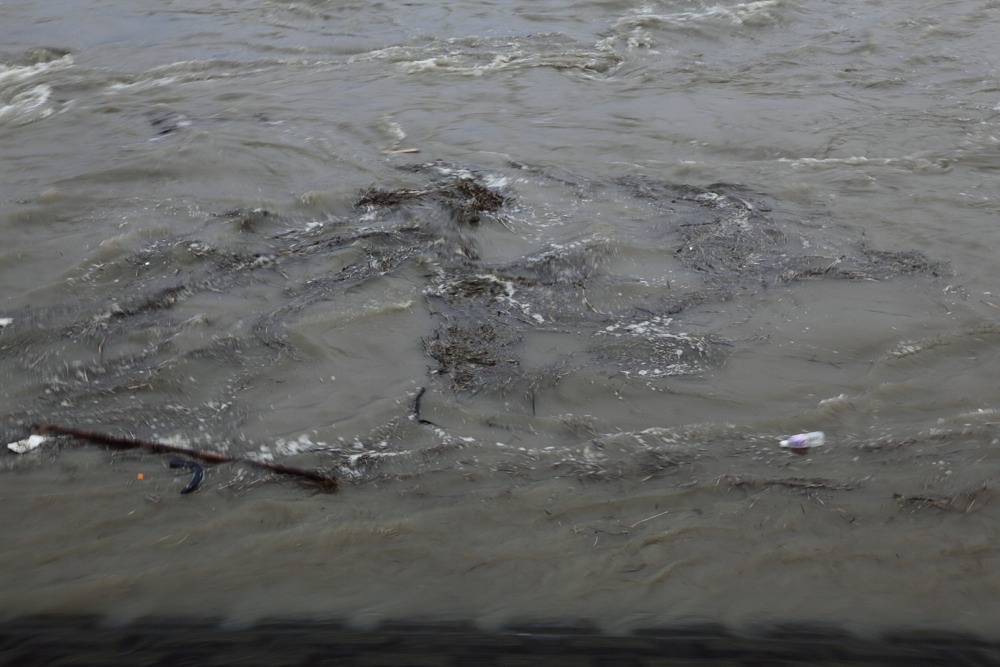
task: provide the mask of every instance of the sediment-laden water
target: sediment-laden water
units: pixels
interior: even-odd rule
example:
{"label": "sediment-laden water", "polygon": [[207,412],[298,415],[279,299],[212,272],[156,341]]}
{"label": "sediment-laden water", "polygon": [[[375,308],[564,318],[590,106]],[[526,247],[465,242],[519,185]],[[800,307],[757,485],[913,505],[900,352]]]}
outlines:
{"label": "sediment-laden water", "polygon": [[[610,632],[707,620],[737,629],[774,622],[830,623],[860,633],[927,627],[994,637],[999,588],[1000,300],[995,274],[1000,121],[1000,3],[784,2],[371,3],[30,2],[0,5],[0,232],[0,436],[18,442],[44,422],[326,472],[341,479],[336,495],[239,461],[208,466],[197,492],[180,495],[191,474],[154,451],[109,449],[69,437],[53,437],[28,454],[2,453],[0,581],[6,615],[96,613],[118,622],[151,614],[214,615],[240,623],[271,617],[341,619],[361,627],[385,620],[468,620],[490,629],[521,621],[586,622]],[[825,444],[798,455],[777,443],[805,431],[824,431]]]}

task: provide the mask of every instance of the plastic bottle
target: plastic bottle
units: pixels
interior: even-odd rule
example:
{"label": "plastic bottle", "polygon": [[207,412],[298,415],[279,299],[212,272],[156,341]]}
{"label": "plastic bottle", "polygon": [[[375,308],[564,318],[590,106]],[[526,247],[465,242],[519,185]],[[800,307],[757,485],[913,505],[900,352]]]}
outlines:
{"label": "plastic bottle", "polygon": [[822,431],[816,431],[792,435],[787,439],[780,442],[780,447],[796,450],[807,450],[813,447],[824,445],[825,435]]}
{"label": "plastic bottle", "polygon": [[10,443],[7,445],[10,450],[19,454],[23,454],[36,448],[48,439],[44,436],[35,434],[19,441]]}

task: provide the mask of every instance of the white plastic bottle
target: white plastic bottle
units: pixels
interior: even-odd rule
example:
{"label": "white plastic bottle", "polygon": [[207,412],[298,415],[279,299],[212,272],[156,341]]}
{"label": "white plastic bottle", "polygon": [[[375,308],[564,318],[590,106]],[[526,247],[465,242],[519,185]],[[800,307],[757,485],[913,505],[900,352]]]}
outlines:
{"label": "white plastic bottle", "polygon": [[787,439],[780,442],[781,448],[788,448],[798,450],[804,450],[823,445],[825,440],[825,433],[820,431],[792,435]]}

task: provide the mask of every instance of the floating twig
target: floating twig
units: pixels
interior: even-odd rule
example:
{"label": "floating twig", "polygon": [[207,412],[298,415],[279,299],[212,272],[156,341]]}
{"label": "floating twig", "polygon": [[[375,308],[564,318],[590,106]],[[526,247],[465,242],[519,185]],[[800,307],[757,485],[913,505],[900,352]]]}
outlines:
{"label": "floating twig", "polygon": [[133,438],[123,437],[48,423],[39,423],[32,426],[33,431],[40,434],[45,433],[71,436],[79,439],[120,449],[131,449],[140,448],[155,452],[187,455],[192,458],[211,463],[238,462],[282,474],[299,477],[319,485],[327,490],[336,490],[338,483],[337,477],[318,471],[244,457],[236,456]]}
{"label": "floating twig", "polygon": [[822,478],[767,478],[726,474],[719,477],[716,483],[726,482],[731,489],[739,487],[755,489],[763,489],[771,487],[782,487],[797,490],[807,491],[819,489],[832,491],[853,490],[859,487],[861,483],[842,483]]}
{"label": "floating twig", "polygon": [[970,513],[983,496],[988,494],[989,490],[986,483],[978,487],[950,496],[918,495],[905,496],[899,493],[894,493],[892,498],[902,507],[910,507],[916,509],[932,508],[944,511],[952,511]]}
{"label": "floating twig", "polygon": [[404,148],[406,149],[383,150],[382,153],[386,155],[411,154],[415,154],[420,153],[420,149],[416,148]]}
{"label": "floating twig", "polygon": [[893,493],[893,499],[901,506],[907,506],[917,508],[933,508],[946,511],[954,510],[954,498],[919,495],[905,496],[898,493]]}
{"label": "floating twig", "polygon": [[634,528],[642,523],[650,520],[670,513],[670,509],[665,511],[661,512],[652,516],[640,520],[632,524],[629,528],[630,529]]}
{"label": "floating twig", "polygon": [[197,462],[178,459],[174,459],[169,462],[170,468],[186,468],[193,471],[193,476],[189,482],[179,493],[183,495],[193,492],[200,484],[203,478],[204,474],[203,468]]}

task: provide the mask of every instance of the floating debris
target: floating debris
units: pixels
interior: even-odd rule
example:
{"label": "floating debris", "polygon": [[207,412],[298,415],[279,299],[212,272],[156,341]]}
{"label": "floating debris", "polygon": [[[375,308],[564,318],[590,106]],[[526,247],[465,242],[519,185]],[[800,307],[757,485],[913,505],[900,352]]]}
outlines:
{"label": "floating debris", "polygon": [[[948,269],[918,253],[822,238],[823,231],[804,232],[796,207],[734,184],[684,185],[636,175],[618,179],[513,163],[497,170],[435,162],[416,164],[404,159],[391,180],[348,195],[304,195],[300,205],[334,211],[315,220],[252,206],[232,208],[210,216],[218,222],[152,241],[131,253],[80,267],[68,282],[74,294],[57,306],[9,312],[0,321],[1,355],[9,366],[43,381],[43,391],[9,407],[17,416],[44,414],[71,423],[84,415],[88,421],[125,425],[139,410],[158,432],[202,433],[209,422],[216,433],[240,433],[254,409],[253,378],[313,359],[313,351],[296,346],[329,311],[329,303],[349,314],[359,294],[378,302],[386,280],[415,288],[406,301],[425,311],[402,353],[427,373],[427,389],[410,395],[410,424],[434,427],[418,436],[443,439],[448,452],[466,443],[448,431],[450,394],[488,397],[482,407],[492,411],[496,397],[510,403],[513,415],[535,415],[547,392],[570,376],[598,385],[612,379],[616,396],[638,389],[672,393],[672,378],[702,374],[720,366],[742,340],[721,340],[715,316],[701,316],[747,299],[773,299],[772,285],[805,278],[875,280],[893,276],[937,277]],[[618,456],[587,462],[581,473],[611,480],[624,474],[661,475],[702,455],[696,447],[687,458]],[[262,468],[235,449],[230,456],[87,432],[44,425],[38,432],[73,436],[113,447],[139,447],[214,464],[232,460]],[[376,454],[359,456],[334,447],[350,480],[367,478]],[[214,370],[199,391],[180,391],[186,370],[209,362]],[[323,472],[270,467],[273,472],[298,475],[332,489],[335,481]],[[74,293],[92,283],[112,291],[94,304]],[[624,207],[633,213],[612,225],[597,219],[599,213]],[[941,344],[932,339],[905,346],[891,357],[910,355]],[[67,337],[96,352],[67,360]],[[818,443],[789,438],[782,446],[803,455]],[[422,398],[440,396],[434,414],[422,415]],[[630,268],[655,258],[659,268],[652,275]],[[201,306],[226,296],[227,309],[209,312]],[[609,424],[579,438],[584,441],[616,428]],[[1000,329],[979,328],[969,335],[997,334]],[[555,192],[536,201],[540,187]],[[256,298],[280,286],[273,299]],[[405,151],[407,144],[393,143],[388,148]],[[872,447],[906,446],[875,442]],[[588,224],[574,232],[578,218]]]}
{"label": "floating debris", "polygon": [[174,459],[169,462],[170,468],[185,468],[191,470],[193,474],[191,479],[187,485],[179,493],[184,495],[192,492],[197,489],[203,479],[204,473],[202,466],[195,461],[191,461],[179,459]]}
{"label": "floating debris", "polygon": [[48,439],[44,436],[40,435],[32,435],[27,438],[19,441],[10,443],[7,445],[8,449],[18,454],[22,454],[32,450],[44,443]]}
{"label": "floating debris", "polygon": [[984,505],[993,495],[992,491],[986,483],[952,495],[929,495],[925,494],[911,495],[905,495],[898,493],[893,493],[893,498],[901,508],[908,508],[912,510],[925,509],[935,509],[943,511],[953,511],[967,514]]}
{"label": "floating debris", "polygon": [[825,434],[821,431],[802,433],[791,436],[787,439],[780,442],[780,447],[790,449],[799,454],[803,454],[813,447],[822,446],[825,441]]}
{"label": "floating debris", "polygon": [[836,491],[849,491],[860,487],[862,480],[855,482],[841,482],[824,478],[778,477],[765,477],[734,475],[722,475],[716,483],[719,484],[724,483],[730,488],[764,489],[772,487],[777,487],[806,492],[817,490]]}
{"label": "floating debris", "polygon": [[[338,481],[336,477],[322,471],[300,468],[246,457],[232,456],[216,452],[201,450],[127,437],[122,437],[53,424],[42,423],[33,425],[33,430],[41,432],[69,436],[82,440],[120,449],[145,449],[153,452],[183,454],[206,462],[215,463],[237,462],[272,471],[281,474],[298,477],[318,485],[326,490],[333,491],[337,489]],[[194,486],[189,485],[191,491],[201,480],[200,474],[195,470]],[[177,459],[171,462],[173,468],[173,463],[178,462],[185,467],[192,467]]]}

